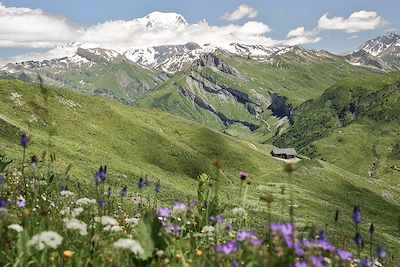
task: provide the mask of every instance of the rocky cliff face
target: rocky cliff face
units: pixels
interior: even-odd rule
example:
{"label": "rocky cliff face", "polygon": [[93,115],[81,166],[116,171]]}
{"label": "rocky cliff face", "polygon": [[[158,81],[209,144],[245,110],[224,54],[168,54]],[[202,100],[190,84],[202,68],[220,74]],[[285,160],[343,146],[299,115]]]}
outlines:
{"label": "rocky cliff face", "polygon": [[200,56],[196,63],[198,66],[205,67],[215,68],[220,71],[231,75],[237,78],[241,79],[245,79],[245,77],[239,71],[234,68],[230,66],[224,61],[222,60],[218,57],[213,54],[206,54],[201,56]]}

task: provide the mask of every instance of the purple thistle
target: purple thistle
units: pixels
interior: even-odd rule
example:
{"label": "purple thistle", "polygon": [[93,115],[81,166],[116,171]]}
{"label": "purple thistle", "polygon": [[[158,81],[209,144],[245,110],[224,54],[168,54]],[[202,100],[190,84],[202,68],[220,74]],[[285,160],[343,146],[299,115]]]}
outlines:
{"label": "purple thistle", "polygon": [[216,251],[222,253],[226,255],[229,255],[235,252],[239,249],[239,246],[236,240],[233,240],[228,243],[224,244],[226,245],[216,246],[215,249]]}
{"label": "purple thistle", "polygon": [[160,208],[157,212],[157,217],[168,218],[171,216],[171,210],[168,208]]}
{"label": "purple thistle", "polygon": [[360,207],[358,206],[354,206],[352,218],[354,223],[355,224],[357,225],[361,223],[362,219],[361,210],[360,212]]}
{"label": "purple thistle", "polygon": [[127,194],[127,186],[125,185],[126,186],[122,186],[122,188],[120,192],[119,193],[120,198],[121,197],[125,197]]}
{"label": "purple thistle", "polygon": [[295,243],[294,246],[295,252],[297,257],[303,257],[305,255],[305,251],[301,245],[300,243]]}
{"label": "purple thistle", "polygon": [[359,232],[357,232],[354,238],[354,241],[357,246],[360,247],[362,244],[363,243],[361,235]]}
{"label": "purple thistle", "polygon": [[100,208],[104,208],[106,203],[107,202],[103,199],[99,199],[98,202],[99,209]]}
{"label": "purple thistle", "polygon": [[308,267],[307,263],[303,262],[296,262],[295,267]]}
{"label": "purple thistle", "polygon": [[220,224],[224,224],[225,220],[225,218],[221,215],[214,215],[216,216],[212,216],[211,215],[210,220]]}
{"label": "purple thistle", "polygon": [[140,176],[138,183],[138,188],[141,189],[145,186],[145,182],[143,178],[141,177]]}
{"label": "purple thistle", "polygon": [[0,185],[4,184],[5,182],[5,180],[3,176],[1,174],[0,177]]}
{"label": "purple thistle", "polygon": [[353,255],[351,252],[348,252],[344,250],[337,250],[336,252],[339,257],[343,260],[348,261],[346,260],[351,260]]}
{"label": "purple thistle", "polygon": [[23,131],[21,135],[21,144],[22,148],[26,148],[28,146],[29,140],[25,132]]}
{"label": "purple thistle", "polygon": [[294,245],[294,229],[295,231],[293,224],[289,223],[286,224],[271,224],[270,228],[272,233],[280,233],[280,234],[285,241],[287,246],[291,249]]}
{"label": "purple thistle", "polygon": [[155,185],[155,192],[158,193],[161,191],[161,186],[159,180]]}
{"label": "purple thistle", "polygon": [[254,232],[249,231],[245,231],[243,232],[238,232],[237,235],[237,239],[240,241],[245,241],[251,239],[256,238],[256,233]]}
{"label": "purple thistle", "polygon": [[320,240],[319,243],[319,245],[323,250],[333,252],[331,251],[335,251],[335,247],[329,242],[324,240]]}
{"label": "purple thistle", "polygon": [[240,178],[242,181],[246,180],[249,176],[249,174],[245,172],[240,172],[239,174]]}
{"label": "purple thistle", "polygon": [[376,255],[379,260],[383,260],[387,255],[387,253],[385,249],[382,245],[378,245],[376,249]]}

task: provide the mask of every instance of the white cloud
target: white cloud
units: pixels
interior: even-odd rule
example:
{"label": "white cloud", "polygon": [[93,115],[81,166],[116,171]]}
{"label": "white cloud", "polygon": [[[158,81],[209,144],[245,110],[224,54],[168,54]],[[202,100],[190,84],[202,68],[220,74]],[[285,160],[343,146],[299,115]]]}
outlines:
{"label": "white cloud", "polygon": [[361,10],[363,11],[358,11],[353,13],[346,19],[342,17],[330,17],[330,13],[326,13],[319,19],[317,29],[321,31],[328,30],[340,30],[349,33],[353,33],[362,31],[371,30],[384,26],[388,22],[380,16],[374,11],[367,11]]}
{"label": "white cloud", "polygon": [[82,29],[65,18],[61,16],[51,15],[46,13],[40,9],[21,8],[11,7],[7,7],[0,3],[0,47],[33,47],[37,48],[44,47],[51,47],[57,44],[61,44],[77,37],[81,33]]}
{"label": "white cloud", "polygon": [[312,37],[302,36],[298,36],[289,39],[285,41],[284,42],[283,44],[288,46],[303,45],[308,44],[312,44],[320,42],[323,39],[320,37]]}
{"label": "white cloud", "polygon": [[346,38],[347,39],[349,40],[356,39],[360,36],[356,35],[353,35]]}
{"label": "white cloud", "polygon": [[244,5],[240,5],[237,9],[230,13],[228,12],[227,12],[220,18],[222,19],[230,21],[234,21],[239,20],[243,18],[253,18],[257,17],[258,13],[258,11],[254,8],[250,6],[243,4]]}

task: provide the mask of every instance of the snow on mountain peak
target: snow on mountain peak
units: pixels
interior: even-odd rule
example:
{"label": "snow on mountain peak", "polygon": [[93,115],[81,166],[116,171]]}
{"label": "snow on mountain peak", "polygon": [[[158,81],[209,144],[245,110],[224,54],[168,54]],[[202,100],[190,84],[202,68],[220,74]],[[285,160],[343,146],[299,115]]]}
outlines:
{"label": "snow on mountain peak", "polygon": [[155,11],[145,16],[145,17],[134,20],[145,26],[146,28],[151,29],[165,28],[168,29],[176,29],[180,30],[185,28],[185,27],[189,25],[186,20],[183,16],[177,13],[166,13]]}
{"label": "snow on mountain peak", "polygon": [[379,36],[364,43],[358,50],[358,51],[362,50],[372,55],[373,56],[377,56],[390,47],[394,45],[394,46],[398,46],[400,43],[400,35],[396,33],[391,32],[381,36]]}

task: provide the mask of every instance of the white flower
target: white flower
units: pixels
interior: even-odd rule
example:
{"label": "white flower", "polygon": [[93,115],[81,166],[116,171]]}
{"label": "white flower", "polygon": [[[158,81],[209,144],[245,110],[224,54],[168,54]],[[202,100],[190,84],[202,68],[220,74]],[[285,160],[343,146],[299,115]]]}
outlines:
{"label": "white flower", "polygon": [[238,217],[242,217],[247,215],[247,213],[245,209],[238,207],[235,208],[231,210],[231,211],[234,216]]}
{"label": "white flower", "polygon": [[213,236],[214,234],[215,228],[212,226],[204,226],[201,231],[203,233],[207,235],[208,236]]}
{"label": "white flower", "polygon": [[41,233],[33,236],[31,240],[28,242],[28,246],[35,246],[37,250],[42,250],[47,246],[51,248],[56,249],[62,243],[63,237],[58,234],[58,233],[51,231],[45,231]]}
{"label": "white flower", "polygon": [[126,218],[125,220],[125,224],[131,226],[133,228],[137,226],[140,220],[141,219],[137,218],[133,217],[134,218]]}
{"label": "white flower", "polygon": [[87,234],[87,224],[77,219],[73,218],[71,219],[64,219],[64,224],[67,229],[69,229],[78,230],[81,236],[86,236]]}
{"label": "white flower", "polygon": [[112,217],[108,216],[103,216],[100,218],[101,217],[97,217],[96,216],[95,221],[101,222],[102,225],[109,225],[114,226],[118,225],[118,221]]}
{"label": "white flower", "polygon": [[130,239],[120,239],[114,243],[113,246],[116,248],[127,249],[131,250],[134,254],[139,255],[144,254],[144,251],[141,245],[137,241]]}
{"label": "white flower", "polygon": [[122,227],[121,226],[113,225],[115,226],[107,225],[102,229],[106,231],[116,232],[120,232],[122,231]]}
{"label": "white flower", "polygon": [[82,206],[93,205],[97,203],[98,202],[94,199],[85,198],[81,198],[77,200],[76,203],[78,206]]}
{"label": "white flower", "polygon": [[24,230],[23,227],[18,224],[12,224],[10,225],[6,228],[11,229],[17,232],[22,232]]}
{"label": "white flower", "polygon": [[68,197],[72,196],[75,194],[73,192],[66,190],[64,190],[60,192],[61,196]]}
{"label": "white flower", "polygon": [[71,211],[70,207],[65,207],[64,209],[60,210],[60,214],[63,216],[69,215],[71,212]]}
{"label": "white flower", "polygon": [[84,210],[82,207],[80,207],[72,209],[71,214],[72,217],[74,218],[80,215]]}

